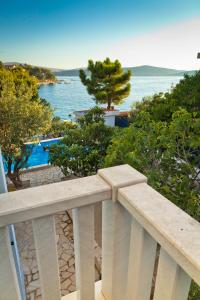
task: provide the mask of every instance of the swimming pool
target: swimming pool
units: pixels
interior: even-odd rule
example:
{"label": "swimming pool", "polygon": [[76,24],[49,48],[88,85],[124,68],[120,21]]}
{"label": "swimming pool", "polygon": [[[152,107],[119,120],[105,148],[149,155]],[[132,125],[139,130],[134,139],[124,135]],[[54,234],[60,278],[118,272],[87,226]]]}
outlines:
{"label": "swimming pool", "polygon": [[[49,154],[48,147],[59,142],[61,138],[54,138],[56,139],[43,140],[39,143],[34,146],[31,154],[28,160],[26,168],[29,168],[43,165],[47,165],[49,162]],[[27,147],[34,145],[33,143],[26,143]],[[7,170],[6,164],[5,163],[4,166],[6,172]]]}
{"label": "swimming pool", "polygon": [[[49,163],[49,154],[48,147],[51,145],[58,143],[60,140],[60,138],[55,138],[57,139],[53,139],[40,141],[40,143],[33,147],[32,153],[28,160],[28,166],[26,167],[31,167],[35,166],[44,165]],[[27,144],[27,146],[30,145],[34,145],[32,144]]]}

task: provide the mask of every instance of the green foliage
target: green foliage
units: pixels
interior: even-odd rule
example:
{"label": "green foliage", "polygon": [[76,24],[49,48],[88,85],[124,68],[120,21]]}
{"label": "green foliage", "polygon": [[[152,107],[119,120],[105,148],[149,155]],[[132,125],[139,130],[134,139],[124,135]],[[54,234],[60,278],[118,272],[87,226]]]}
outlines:
{"label": "green foliage", "polygon": [[[19,68],[8,70],[1,68],[0,71],[0,142],[8,170],[8,175],[15,185],[17,186],[21,185],[19,175],[20,169],[25,166],[31,149],[24,146],[24,143],[31,140],[38,135],[44,134],[51,124],[52,111],[48,105],[44,105],[38,96],[37,87],[37,81],[28,74],[23,68]],[[13,164],[14,169],[10,168]]]}
{"label": "green foliage", "polygon": [[107,148],[110,142],[113,130],[112,128],[106,126],[101,116],[103,116],[103,110],[98,108],[94,108],[87,113],[79,122],[79,127],[75,129],[69,129],[65,137],[61,140],[59,144],[52,146],[50,150],[50,161],[51,163],[60,167],[65,175],[73,174],[77,176],[84,176],[91,175],[96,173],[98,169],[102,167]]}
{"label": "green foliage", "polygon": [[70,122],[72,121],[64,120],[64,121],[59,117],[55,117],[52,119],[52,123],[51,126],[47,132],[46,135],[47,138],[55,138],[64,136],[68,131],[69,129],[73,129],[77,127],[76,123]]}
{"label": "green foliage", "polygon": [[[183,80],[168,93],[155,95],[152,98],[146,99],[141,103],[136,104],[132,112],[132,123],[129,128],[120,131],[113,137],[112,142],[107,151],[107,155],[105,159],[105,166],[112,166],[120,164],[128,163],[148,177],[149,184],[197,220],[200,221],[200,197],[199,193],[200,187],[200,71],[195,75],[190,77],[186,76]],[[190,291],[189,300],[195,300],[200,299],[200,288],[193,283]]]}
{"label": "green foliage", "polygon": [[128,163],[141,172],[147,175],[149,184],[190,214],[200,221],[200,202],[199,193],[200,183],[199,179],[200,157],[200,153],[199,149],[200,143],[200,119],[195,117],[193,113],[190,113],[185,110],[179,110],[173,114],[171,123],[161,122],[157,122],[151,119],[150,114],[142,111],[138,113],[137,120],[128,128],[122,131],[112,140],[112,144],[108,149],[105,161],[106,166],[118,165],[119,164]]}
{"label": "green foliage", "polygon": [[156,95],[149,99],[137,105],[132,114],[132,123],[130,127],[122,131],[112,139],[112,144],[108,149],[105,161],[106,166],[128,163],[143,173],[147,175],[150,184],[168,198],[195,218],[200,221],[200,199],[199,195],[200,183],[200,117],[199,113],[200,97],[200,71],[195,75],[190,77],[186,76],[171,92],[164,95]]}
{"label": "green foliage", "polygon": [[198,285],[194,283],[196,282],[192,281],[190,292],[188,299],[189,300],[199,300],[200,298],[200,289]]}
{"label": "green foliage", "polygon": [[89,78],[84,70],[80,70],[80,78],[82,82],[87,88],[88,94],[93,95],[97,104],[107,104],[107,109],[111,110],[111,105],[114,104],[118,105],[122,103],[125,98],[129,96],[130,90],[130,85],[129,81],[131,76],[131,70],[124,72],[119,61],[117,60],[112,63],[108,57],[104,62],[98,61],[94,63],[91,59],[88,63]]}
{"label": "green foliage", "polygon": [[19,69],[23,69],[27,71],[30,76],[34,77],[40,82],[48,82],[48,81],[52,82],[56,82],[56,77],[49,69],[41,67],[33,66],[26,64],[20,64],[16,66],[15,65],[11,65],[5,66],[9,69],[12,70]]}
{"label": "green foliage", "polygon": [[94,123],[98,123],[100,122],[104,123],[104,113],[103,109],[97,106],[91,108],[84,116],[79,118],[79,123],[81,127],[87,126]]}
{"label": "green foliage", "polygon": [[170,121],[173,113],[181,108],[185,109],[189,112],[196,112],[197,115],[200,116],[200,70],[195,75],[191,76],[185,75],[184,79],[181,80],[176,86],[172,88],[171,92],[165,93],[166,94],[160,93],[155,95],[151,97],[147,97],[141,102],[136,104],[132,112],[132,116],[131,118],[134,122],[134,119],[141,110],[145,110],[145,111],[150,113],[152,119],[156,121]]}
{"label": "green foliage", "polygon": [[30,76],[28,72],[23,68],[19,66],[19,67],[11,69],[10,71],[13,77],[15,88],[15,94],[17,98],[28,98],[33,101],[39,99],[38,88],[37,84],[38,82],[36,78],[32,76]]}
{"label": "green foliage", "polygon": [[33,66],[25,64],[24,66],[23,64],[23,68],[24,68],[28,71],[31,76],[35,76],[40,82],[49,81],[56,81],[56,77],[55,76],[49,69],[40,67]]}

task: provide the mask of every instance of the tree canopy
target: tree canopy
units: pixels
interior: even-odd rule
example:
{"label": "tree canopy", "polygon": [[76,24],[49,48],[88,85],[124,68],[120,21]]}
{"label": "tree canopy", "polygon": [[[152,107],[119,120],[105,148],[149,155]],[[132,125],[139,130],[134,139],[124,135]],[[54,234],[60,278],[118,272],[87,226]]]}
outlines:
{"label": "tree canopy", "polygon": [[[152,97],[145,98],[141,103],[137,103],[132,110],[131,125],[127,128],[119,131],[112,139],[111,144],[108,148],[104,166],[112,166],[127,163],[135,168],[147,176],[149,184],[197,220],[200,221],[200,116],[200,71],[193,76],[185,76],[170,92],[163,94],[157,94]],[[200,289],[193,281],[192,283],[188,300],[195,300],[200,299]]]}
{"label": "tree canopy", "polygon": [[11,70],[18,69],[22,69],[26,70],[29,74],[30,76],[34,76],[38,81],[39,82],[43,82],[47,81],[54,82],[56,81],[56,76],[52,73],[50,69],[42,67],[34,66],[27,64],[10,64],[12,65],[7,65],[5,66],[6,68]]}
{"label": "tree canopy", "polygon": [[200,71],[195,75],[190,77],[186,76],[177,86],[173,88],[171,92],[164,94],[156,95],[137,104],[132,113],[132,123],[129,128],[122,130],[118,135],[113,138],[111,146],[107,149],[107,155],[105,161],[106,166],[128,163],[143,173],[147,175],[150,184],[156,189],[169,199],[173,201],[179,206],[195,218],[200,221],[200,199],[199,195],[200,185],[200,117],[199,113],[200,97]]}
{"label": "tree canopy", "polygon": [[86,176],[91,175],[96,173],[98,169],[102,167],[107,148],[110,142],[113,130],[113,128],[109,127],[104,124],[104,113],[102,109],[95,107],[89,111],[86,115],[79,120],[79,126],[74,129],[69,129],[65,137],[57,144],[51,146],[50,151],[50,161],[52,164],[60,167],[65,176],[72,174],[76,176]]}
{"label": "tree canopy", "polygon": [[24,143],[36,139],[37,136],[45,133],[51,125],[52,111],[49,105],[39,99],[37,85],[37,80],[29,75],[28,72],[21,68],[10,70],[4,68],[0,68],[0,144],[2,148],[2,152],[7,166],[9,178],[13,181],[16,186],[20,185],[19,169],[26,166],[27,159],[30,154],[30,149],[27,148]]}
{"label": "tree canopy", "polygon": [[132,112],[132,119],[134,120],[135,116],[137,116],[137,113],[143,110],[150,113],[152,119],[156,121],[170,121],[174,112],[181,108],[185,109],[189,112],[195,112],[200,117],[200,70],[194,75],[190,76],[186,74],[184,77],[176,86],[172,87],[171,91],[166,93],[162,93],[156,94],[151,97],[144,98],[142,102],[137,102]]}
{"label": "tree canopy", "polygon": [[70,129],[76,128],[77,126],[77,124],[73,122],[66,120],[62,120],[60,117],[56,116],[52,119],[51,127],[48,130],[45,135],[45,138],[55,138],[64,136],[68,131]]}
{"label": "tree canopy", "polygon": [[111,62],[109,58],[106,58],[103,62],[99,61],[94,62],[91,60],[88,61],[88,65],[87,69],[89,73],[89,77],[84,70],[80,70],[80,78],[82,82],[87,88],[88,93],[94,96],[94,99],[98,105],[98,103],[103,104],[107,104],[107,109],[110,110],[112,104],[118,105],[123,103],[124,99],[129,96],[131,86],[129,82],[131,75],[131,70],[124,72],[121,65],[118,60]]}
{"label": "tree canopy", "polygon": [[41,67],[33,66],[26,64],[24,64],[23,67],[24,68],[28,71],[31,76],[35,76],[38,80],[42,82],[45,81],[56,81],[56,77],[49,69]]}

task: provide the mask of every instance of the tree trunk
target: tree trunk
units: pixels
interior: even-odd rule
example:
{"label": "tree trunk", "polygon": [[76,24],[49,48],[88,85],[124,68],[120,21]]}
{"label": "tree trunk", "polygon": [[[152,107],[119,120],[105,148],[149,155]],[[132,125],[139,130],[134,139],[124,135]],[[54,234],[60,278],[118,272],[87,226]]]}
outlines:
{"label": "tree trunk", "polygon": [[107,106],[107,110],[110,110],[111,109],[111,105],[112,101],[110,100],[108,100]]}
{"label": "tree trunk", "polygon": [[12,182],[16,188],[21,188],[22,186],[22,182],[19,176],[19,170],[16,171],[12,173],[7,173],[7,175]]}
{"label": "tree trunk", "polygon": [[16,188],[21,188],[22,186],[22,181],[20,180],[19,169],[15,167],[13,173],[12,170],[12,160],[10,159],[8,159],[8,170],[7,175],[8,177],[12,182]]}

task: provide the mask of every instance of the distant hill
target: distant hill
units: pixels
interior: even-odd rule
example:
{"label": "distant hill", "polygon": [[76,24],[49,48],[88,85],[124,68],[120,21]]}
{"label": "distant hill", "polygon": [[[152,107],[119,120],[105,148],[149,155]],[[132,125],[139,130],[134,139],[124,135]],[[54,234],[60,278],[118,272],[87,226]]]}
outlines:
{"label": "distant hill", "polygon": [[[142,66],[134,67],[123,68],[126,70],[131,70],[133,75],[136,76],[182,76],[185,74],[193,75],[196,71],[179,70],[166,68],[157,67],[145,65]],[[67,70],[53,71],[53,73],[57,76],[79,76],[79,69],[69,69],[71,70]]]}
{"label": "distant hill", "polygon": [[64,69],[56,68],[52,68],[40,66],[30,65],[25,63],[15,62],[4,62],[3,64],[8,67],[10,67],[16,65],[14,66],[22,65],[20,66],[28,65],[32,67],[42,68],[43,69],[47,69],[51,71],[52,72],[56,72],[61,71]]}
{"label": "distant hill", "polygon": [[[70,69],[68,70],[64,70],[53,72],[56,76],[79,76],[79,70],[81,69]],[[86,70],[85,67],[84,70]]]}
{"label": "distant hill", "polygon": [[[179,70],[166,68],[151,66],[147,65],[143,65],[141,66],[123,68],[126,70],[131,70],[133,75],[136,76],[182,76],[185,74],[191,75],[195,74],[196,70],[189,71],[187,70]],[[79,76],[79,68],[73,69],[64,69],[54,68],[40,67],[38,65],[37,68],[46,69],[50,70],[55,76]],[[16,62],[7,62],[3,64],[6,66],[19,65],[25,65],[27,64]],[[36,66],[31,65],[32,68],[36,67]]]}

